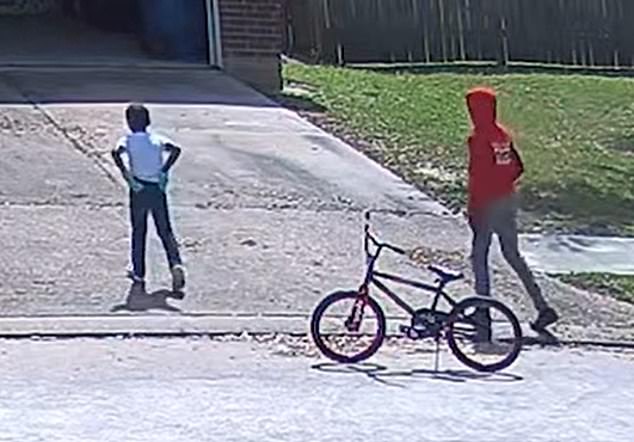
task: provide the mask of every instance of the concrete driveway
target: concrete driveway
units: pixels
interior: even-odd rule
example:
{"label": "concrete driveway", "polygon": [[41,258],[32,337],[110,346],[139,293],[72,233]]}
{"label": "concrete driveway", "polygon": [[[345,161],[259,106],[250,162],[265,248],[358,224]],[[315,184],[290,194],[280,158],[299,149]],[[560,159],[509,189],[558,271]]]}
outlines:
{"label": "concrete driveway", "polygon": [[[349,147],[248,88],[218,72],[203,70],[88,70],[0,71],[0,226],[0,315],[15,317],[38,317],[154,315],[181,313],[180,317],[236,314],[304,317],[327,291],[358,286],[364,264],[361,249],[361,210],[367,208],[404,209],[418,214],[407,217],[385,215],[376,220],[380,235],[407,248],[421,246],[461,256],[457,265],[466,268],[464,257],[468,236],[463,220],[447,213],[438,204]],[[124,276],[128,261],[128,232],[126,190],[110,162],[109,151],[124,131],[123,111],[128,101],[148,102],[157,129],[185,147],[184,157],[174,171],[170,193],[177,233],[181,240],[190,276],[186,299],[182,300],[154,297],[152,303],[126,302],[129,286]],[[626,336],[633,325],[634,308],[543,280],[548,294],[565,314],[564,323],[592,337]],[[500,297],[510,304],[524,320],[534,315],[517,283],[502,269],[497,276]],[[158,242],[153,239],[148,258],[151,270],[149,291],[156,294],[170,282]],[[404,258],[387,257],[385,266],[409,276],[430,277]],[[470,293],[468,284],[456,285],[458,295]]]}
{"label": "concrete driveway", "polygon": [[[185,155],[173,174],[171,194],[176,226],[191,275],[188,294],[180,308],[189,312],[234,311],[296,311],[309,309],[322,291],[357,285],[360,274],[361,209],[368,207],[409,207],[441,214],[442,208],[353,150],[261,96],[220,73],[207,71],[134,73],[126,76],[117,71],[64,74],[40,72],[2,75],[5,93],[2,122],[2,236],[6,241],[3,250],[3,313],[21,314],[105,313],[122,300],[128,289],[124,276],[128,254],[128,228],[125,189],[110,161],[109,150],[124,131],[123,111],[129,99],[150,103],[156,127],[184,147]],[[164,259],[156,241],[149,255],[152,270],[150,290],[160,289],[167,283]]]}

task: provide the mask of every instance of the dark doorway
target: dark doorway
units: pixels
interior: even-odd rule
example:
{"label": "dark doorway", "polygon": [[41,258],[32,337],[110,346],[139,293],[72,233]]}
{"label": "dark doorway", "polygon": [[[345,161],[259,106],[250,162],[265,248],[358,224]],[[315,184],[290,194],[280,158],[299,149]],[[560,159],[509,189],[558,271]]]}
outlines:
{"label": "dark doorway", "polygon": [[208,25],[205,0],[0,0],[0,65],[30,65],[135,64],[160,64],[167,63],[190,64],[209,64]]}

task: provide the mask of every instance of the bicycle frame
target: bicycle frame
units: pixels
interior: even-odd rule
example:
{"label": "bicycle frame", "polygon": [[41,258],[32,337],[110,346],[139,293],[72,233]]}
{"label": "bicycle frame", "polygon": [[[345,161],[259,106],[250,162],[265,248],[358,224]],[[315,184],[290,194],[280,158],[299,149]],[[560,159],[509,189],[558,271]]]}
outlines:
{"label": "bicycle frame", "polygon": [[[401,255],[409,255],[406,251],[395,246],[378,240],[370,231],[370,212],[366,212],[364,244],[366,261],[365,276],[357,292],[351,291],[337,291],[324,298],[317,307],[311,319],[311,333],[319,350],[330,359],[343,363],[358,363],[374,355],[383,342],[387,332],[385,311],[370,294],[370,288],[375,287],[411,317],[411,323],[399,326],[400,334],[412,340],[434,338],[436,345],[436,371],[438,367],[438,353],[441,339],[446,339],[451,351],[462,363],[478,371],[492,372],[504,369],[514,362],[521,350],[521,326],[512,311],[502,303],[493,299],[471,296],[457,302],[444,290],[451,282],[463,279],[464,275],[432,265],[427,268],[438,276],[434,285],[428,283],[377,270],[377,263],[383,251],[388,250]],[[328,335],[341,336],[326,329],[322,330],[320,325],[330,306],[341,301],[350,301],[354,303],[349,314],[334,313],[333,319],[345,319],[344,325],[348,332],[373,337],[366,349],[353,348],[355,353],[351,355],[341,352],[337,345],[333,347],[323,338]],[[431,308],[414,308],[388,287],[388,283],[394,283],[433,294]],[[491,324],[498,320],[491,317],[491,308],[497,311],[508,320],[513,334],[510,338],[503,338],[498,342],[511,342],[512,346],[500,353],[492,337]],[[361,331],[361,324],[364,319],[364,310],[368,305],[374,314],[374,321],[370,321],[376,328],[371,335]],[[498,361],[481,361],[474,359],[471,353],[473,349],[477,352],[505,355]],[[452,307],[449,312],[437,309],[441,298]],[[462,346],[463,342],[467,342],[466,353]],[[481,351],[479,344],[484,344]]]}
{"label": "bicycle frame", "polygon": [[[364,242],[364,246],[366,257],[366,274],[362,285],[359,292],[362,295],[369,295],[369,287],[373,286],[383,293],[403,310],[413,317],[416,316],[417,309],[414,308],[406,302],[393,291],[385,285],[383,281],[389,281],[406,286],[434,294],[431,306],[431,312],[436,312],[437,306],[441,298],[445,300],[453,307],[458,303],[447,294],[444,290],[448,282],[441,279],[437,279],[437,285],[432,285],[428,283],[413,280],[389,273],[385,273],[375,270],[376,264],[383,250],[387,249],[401,255],[408,255],[404,250],[390,244],[378,241],[370,232],[370,212],[365,212],[366,223],[364,229],[365,237]],[[371,245],[375,246],[376,250],[372,254]]]}

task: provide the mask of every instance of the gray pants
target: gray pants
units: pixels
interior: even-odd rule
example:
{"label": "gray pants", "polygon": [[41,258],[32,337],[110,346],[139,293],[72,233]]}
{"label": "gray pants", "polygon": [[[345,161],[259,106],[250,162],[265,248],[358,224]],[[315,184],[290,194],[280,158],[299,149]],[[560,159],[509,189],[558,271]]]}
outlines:
{"label": "gray pants", "polygon": [[490,296],[491,291],[488,256],[493,234],[498,236],[503,256],[519,277],[532,300],[536,309],[541,312],[548,307],[540,288],[537,284],[533,275],[519,251],[518,244],[517,219],[517,197],[514,195],[494,203],[474,219],[470,219],[470,224],[473,234],[471,259],[475,278],[475,292],[481,296]]}

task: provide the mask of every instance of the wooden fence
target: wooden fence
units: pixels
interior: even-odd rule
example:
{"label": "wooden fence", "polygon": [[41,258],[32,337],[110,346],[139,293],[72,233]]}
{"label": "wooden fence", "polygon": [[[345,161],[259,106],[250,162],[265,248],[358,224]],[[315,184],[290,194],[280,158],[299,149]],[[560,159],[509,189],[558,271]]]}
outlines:
{"label": "wooden fence", "polygon": [[321,62],[336,63],[398,62],[420,62],[427,63],[461,61],[533,62],[570,65],[630,67],[634,65],[634,0],[287,0],[288,27],[287,50],[289,54]]}

